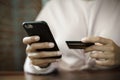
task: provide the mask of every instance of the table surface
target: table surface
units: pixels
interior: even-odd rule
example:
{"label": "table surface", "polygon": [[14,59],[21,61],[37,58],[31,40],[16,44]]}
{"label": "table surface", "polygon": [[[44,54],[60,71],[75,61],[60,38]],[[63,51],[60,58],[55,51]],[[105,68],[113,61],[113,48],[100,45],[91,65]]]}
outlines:
{"label": "table surface", "polygon": [[0,72],[0,80],[120,80],[120,70],[110,70],[108,71],[81,71],[67,72],[60,71],[62,72],[60,72],[47,75],[35,75],[22,72]]}

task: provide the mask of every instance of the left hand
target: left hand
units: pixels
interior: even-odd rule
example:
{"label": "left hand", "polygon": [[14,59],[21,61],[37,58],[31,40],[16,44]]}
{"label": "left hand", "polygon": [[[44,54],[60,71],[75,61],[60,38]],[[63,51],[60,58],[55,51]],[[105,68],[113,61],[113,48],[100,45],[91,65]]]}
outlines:
{"label": "left hand", "polygon": [[120,47],[119,46],[115,44],[116,43],[111,40],[106,38],[100,37],[96,36],[98,37],[88,37],[83,39],[82,41],[85,42],[89,42],[98,43],[101,45],[96,45],[98,44],[89,47],[85,49],[85,52],[96,51],[102,52],[99,54],[100,53],[95,53],[90,55],[91,57],[96,59],[96,65],[104,66],[109,67],[116,66],[120,65]]}

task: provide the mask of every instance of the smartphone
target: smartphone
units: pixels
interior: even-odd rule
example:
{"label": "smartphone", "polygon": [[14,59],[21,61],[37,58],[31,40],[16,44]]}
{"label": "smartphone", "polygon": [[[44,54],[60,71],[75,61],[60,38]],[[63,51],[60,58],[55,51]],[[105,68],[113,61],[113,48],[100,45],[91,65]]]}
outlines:
{"label": "smartphone", "polygon": [[39,49],[36,51],[59,51],[59,49],[56,43],[56,41],[55,41],[50,29],[48,25],[45,21],[35,22],[37,21],[30,21],[28,22],[23,22],[23,24],[22,24],[25,30],[29,36],[33,36],[37,35],[40,36],[40,40],[38,41],[39,43],[42,42],[53,42],[55,46],[53,48],[45,49],[47,48],[43,49]]}
{"label": "smartphone", "polygon": [[71,49],[84,49],[93,45],[95,44],[93,43],[85,43],[81,41],[66,41],[67,46]]}

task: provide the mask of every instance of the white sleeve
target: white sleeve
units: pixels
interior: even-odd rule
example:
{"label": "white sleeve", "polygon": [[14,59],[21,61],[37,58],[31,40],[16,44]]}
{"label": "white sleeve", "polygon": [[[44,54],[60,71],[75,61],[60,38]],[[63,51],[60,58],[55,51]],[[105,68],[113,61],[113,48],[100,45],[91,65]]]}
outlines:
{"label": "white sleeve", "polygon": [[46,68],[41,68],[37,66],[35,66],[31,64],[31,60],[27,57],[24,65],[24,71],[28,73],[37,74],[47,74],[53,72],[56,68],[57,67],[53,64],[55,63],[53,63]]}

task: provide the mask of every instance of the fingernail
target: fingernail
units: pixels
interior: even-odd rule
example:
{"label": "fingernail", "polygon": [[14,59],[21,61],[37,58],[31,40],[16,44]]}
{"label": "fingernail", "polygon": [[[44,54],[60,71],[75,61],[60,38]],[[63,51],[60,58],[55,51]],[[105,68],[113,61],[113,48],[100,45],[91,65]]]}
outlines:
{"label": "fingernail", "polygon": [[84,42],[88,39],[85,37],[86,38],[82,38],[81,41]]}
{"label": "fingernail", "polygon": [[57,52],[58,55],[62,55],[62,52]]}
{"label": "fingernail", "polygon": [[54,43],[50,42],[52,43],[49,43],[49,47],[52,47],[50,48],[54,47]]}
{"label": "fingernail", "polygon": [[37,41],[41,38],[38,36],[36,36],[35,39]]}

